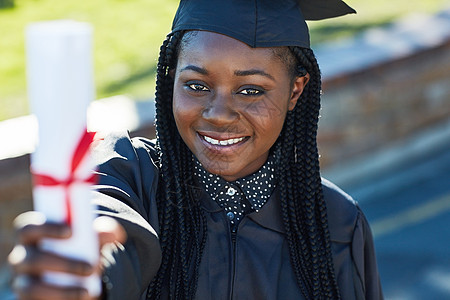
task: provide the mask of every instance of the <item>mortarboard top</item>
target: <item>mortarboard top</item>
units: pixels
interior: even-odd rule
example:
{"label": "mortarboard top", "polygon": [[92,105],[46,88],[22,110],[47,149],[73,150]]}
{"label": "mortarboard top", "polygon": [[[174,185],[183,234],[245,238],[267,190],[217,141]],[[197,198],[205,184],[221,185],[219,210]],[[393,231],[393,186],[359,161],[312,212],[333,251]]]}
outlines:
{"label": "mortarboard top", "polygon": [[318,20],[340,16],[356,12],[341,0],[211,0],[181,0],[173,22],[172,32],[183,30],[204,30],[224,34],[239,40],[253,47],[296,46],[310,48],[309,32],[305,20]]}

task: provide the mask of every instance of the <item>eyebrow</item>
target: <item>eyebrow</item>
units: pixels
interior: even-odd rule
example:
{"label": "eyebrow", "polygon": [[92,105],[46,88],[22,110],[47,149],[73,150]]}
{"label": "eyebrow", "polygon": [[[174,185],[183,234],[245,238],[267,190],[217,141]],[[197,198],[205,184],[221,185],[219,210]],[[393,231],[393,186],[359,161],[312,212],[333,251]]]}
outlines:
{"label": "eyebrow", "polygon": [[180,73],[184,71],[189,70],[199,73],[203,75],[208,75],[208,71],[206,69],[193,65],[189,65],[180,70]]}
{"label": "eyebrow", "polygon": [[258,75],[266,77],[272,80],[273,81],[275,81],[275,78],[271,75],[261,70],[256,69],[253,69],[249,70],[238,70],[233,73],[237,76],[245,76]]}
{"label": "eyebrow", "polygon": [[[233,73],[237,76],[247,76],[258,75],[266,77],[274,81],[275,81],[275,78],[271,75],[261,70],[257,69],[252,69],[250,70],[237,70]],[[203,68],[193,65],[188,65],[180,70],[180,73],[184,71],[189,70],[199,73],[203,75],[207,75],[209,74],[207,70]]]}

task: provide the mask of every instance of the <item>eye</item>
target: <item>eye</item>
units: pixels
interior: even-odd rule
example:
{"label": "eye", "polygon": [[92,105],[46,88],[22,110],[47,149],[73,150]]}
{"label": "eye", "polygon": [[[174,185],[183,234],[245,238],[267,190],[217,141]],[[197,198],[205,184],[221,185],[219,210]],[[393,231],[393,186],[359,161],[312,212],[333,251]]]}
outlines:
{"label": "eye", "polygon": [[197,83],[190,83],[186,85],[188,86],[187,87],[191,89],[191,90],[196,92],[209,91],[209,89],[205,86],[201,84]]}
{"label": "eye", "polygon": [[260,89],[250,88],[246,88],[239,91],[239,94],[241,94],[249,96],[258,96],[263,94],[263,91],[259,90]]}

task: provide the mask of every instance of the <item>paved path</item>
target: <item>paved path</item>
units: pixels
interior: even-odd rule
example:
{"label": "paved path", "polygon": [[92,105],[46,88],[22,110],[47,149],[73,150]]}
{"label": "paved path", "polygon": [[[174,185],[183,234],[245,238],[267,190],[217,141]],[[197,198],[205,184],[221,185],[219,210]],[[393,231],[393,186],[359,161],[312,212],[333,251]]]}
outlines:
{"label": "paved path", "polygon": [[448,144],[423,154],[421,158],[407,163],[373,180],[361,188],[348,186],[347,191],[359,201],[371,224],[374,233],[379,266],[386,299],[404,300],[443,299],[450,299],[450,140]]}

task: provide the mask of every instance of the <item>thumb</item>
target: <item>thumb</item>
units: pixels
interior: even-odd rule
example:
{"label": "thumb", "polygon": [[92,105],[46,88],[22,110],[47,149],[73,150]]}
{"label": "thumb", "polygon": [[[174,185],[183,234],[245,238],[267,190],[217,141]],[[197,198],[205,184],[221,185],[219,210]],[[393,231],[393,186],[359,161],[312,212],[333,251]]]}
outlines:
{"label": "thumb", "polygon": [[118,242],[122,244],[126,242],[127,236],[126,232],[122,225],[114,219],[110,217],[104,216],[99,216],[94,221],[94,228],[98,234],[100,247],[104,246],[105,244]]}

